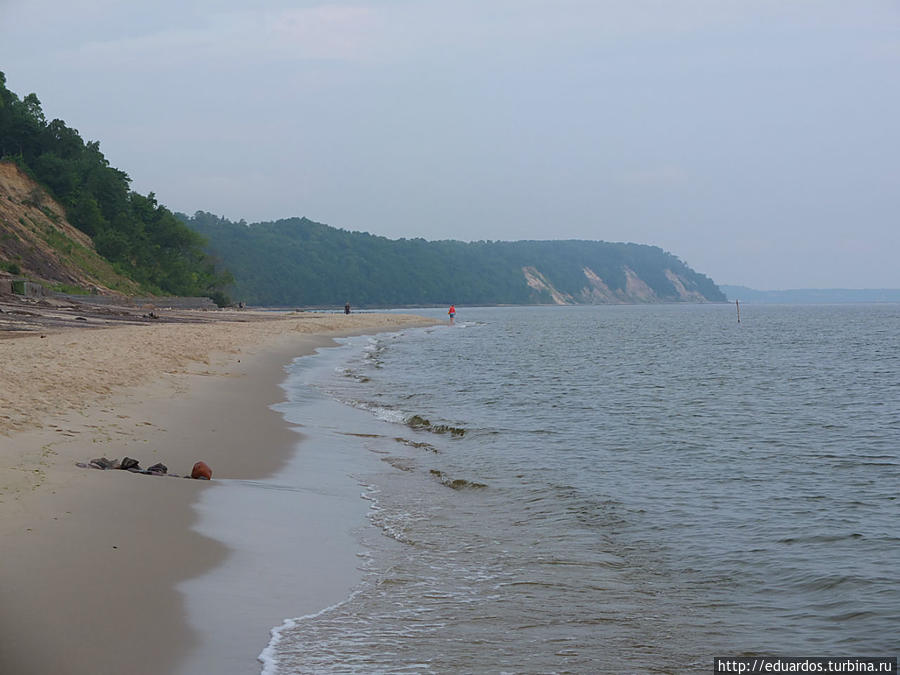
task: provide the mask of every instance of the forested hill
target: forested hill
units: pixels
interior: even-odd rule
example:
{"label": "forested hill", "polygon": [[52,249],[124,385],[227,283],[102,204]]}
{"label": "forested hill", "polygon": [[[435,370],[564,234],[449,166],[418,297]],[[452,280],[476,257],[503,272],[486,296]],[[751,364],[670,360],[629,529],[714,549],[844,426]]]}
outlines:
{"label": "forested hill", "polygon": [[414,306],[438,304],[603,304],[608,303],[725,301],[725,297],[709,277],[695,272],[674,255],[654,246],[593,241],[543,241],[491,242],[427,241],[423,239],[389,239],[360,232],[351,232],[300,218],[253,224],[235,223],[202,211],[191,217],[177,215],[209,241],[209,252],[220,259],[235,277],[232,298],[258,305],[285,306],[340,306],[349,301],[353,306]]}
{"label": "forested hill", "polygon": [[[24,202],[15,205],[31,207],[53,219],[51,224],[32,222],[21,214],[22,222],[0,222],[0,266],[7,270],[34,271],[51,268],[34,260],[24,261],[23,251],[33,249],[34,242],[49,236],[45,230],[58,219],[65,220],[86,236],[82,242],[64,242],[65,253],[72,254],[72,246],[81,246],[87,256],[101,256],[115,274],[126,277],[134,283],[115,283],[117,291],[178,295],[209,296],[224,302],[221,290],[231,280],[228,275],[217,270],[204,251],[202,238],[183,224],[165,207],[157,203],[153,193],[144,196],[130,190],[130,179],[126,173],[110,166],[96,141],[85,142],[77,131],[59,119],[47,120],[37,97],[33,92],[21,99],[7,88],[4,74],[0,71],[0,161],[13,162],[35,185]],[[67,270],[79,263],[79,256],[68,255]],[[52,202],[61,206],[62,214],[47,206]],[[68,281],[71,275],[44,281]],[[15,199],[11,193],[2,196],[10,203]]]}

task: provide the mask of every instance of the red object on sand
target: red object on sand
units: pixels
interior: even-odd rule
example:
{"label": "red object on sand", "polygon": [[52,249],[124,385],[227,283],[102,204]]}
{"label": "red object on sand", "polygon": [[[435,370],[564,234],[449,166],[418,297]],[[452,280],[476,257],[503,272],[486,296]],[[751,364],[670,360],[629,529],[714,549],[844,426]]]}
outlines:
{"label": "red object on sand", "polygon": [[199,461],[194,464],[191,474],[191,478],[196,479],[200,479],[211,480],[212,472],[210,467],[204,461]]}

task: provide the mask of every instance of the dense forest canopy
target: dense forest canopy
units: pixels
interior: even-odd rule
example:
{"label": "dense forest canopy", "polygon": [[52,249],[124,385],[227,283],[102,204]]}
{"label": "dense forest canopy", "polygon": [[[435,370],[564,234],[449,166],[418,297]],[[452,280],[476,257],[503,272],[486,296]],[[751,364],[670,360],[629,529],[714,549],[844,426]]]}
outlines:
{"label": "dense forest canopy", "polygon": [[[574,302],[633,301],[636,296],[629,288],[628,274],[640,279],[651,291],[646,301],[682,301],[688,291],[695,300],[722,301],[726,299],[710,279],[693,271],[683,261],[655,246],[591,241],[491,241],[471,242],[406,239],[393,240],[361,232],[350,232],[300,218],[253,224],[236,223],[209,213],[198,212],[192,217],[177,215],[208,239],[211,250],[235,274],[234,297],[250,303],[279,306],[315,306],[352,304],[358,306],[409,306],[454,303],[465,304],[522,304],[558,302],[562,295]],[[596,274],[611,291],[606,299],[589,293],[586,269]],[[536,287],[527,283],[525,269],[535,269],[550,288]],[[685,288],[680,293],[677,282]],[[678,282],[669,277],[677,274]]]}
{"label": "dense forest canopy", "polygon": [[0,72],[0,159],[12,160],[44,186],[65,209],[69,222],[92,238],[98,253],[113,263],[117,270],[138,282],[147,292],[161,294],[208,296],[224,301],[222,290],[231,280],[230,274],[218,272],[213,261],[205,251],[203,237],[187,227],[166,208],[158,203],[153,193],[144,196],[130,190],[130,180],[127,174],[111,166],[100,150],[98,142],[85,142],[77,132],[58,119],[47,122],[37,95],[31,93],[22,99],[7,89],[5,75]]}

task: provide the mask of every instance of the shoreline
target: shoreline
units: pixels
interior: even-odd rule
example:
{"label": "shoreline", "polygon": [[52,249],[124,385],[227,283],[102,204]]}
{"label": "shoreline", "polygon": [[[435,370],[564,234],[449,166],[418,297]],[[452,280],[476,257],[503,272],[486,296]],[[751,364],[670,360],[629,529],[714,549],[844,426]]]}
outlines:
{"label": "shoreline", "polygon": [[[2,341],[10,349],[0,372],[3,384],[0,447],[0,527],[4,553],[0,558],[0,671],[21,673],[174,673],[202,643],[188,620],[178,584],[221,566],[229,554],[229,548],[196,532],[195,504],[218,479],[258,479],[275,474],[290,458],[301,436],[269,405],[283,400],[284,368],[292,359],[333,343],[331,337],[379,332],[435,323],[420,316],[370,315],[289,317],[236,323],[172,324],[57,333]],[[213,468],[213,483],[75,467],[75,462],[102,456],[118,459],[126,455],[138,459],[143,467],[162,461],[172,473],[188,474],[194,461],[204,460]]]}

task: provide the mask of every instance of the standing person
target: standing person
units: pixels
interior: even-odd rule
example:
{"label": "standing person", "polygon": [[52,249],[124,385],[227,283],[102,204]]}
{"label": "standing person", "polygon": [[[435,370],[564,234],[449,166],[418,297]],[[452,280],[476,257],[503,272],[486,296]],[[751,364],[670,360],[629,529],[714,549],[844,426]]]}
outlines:
{"label": "standing person", "polygon": [[349,315],[351,312],[351,307],[349,302],[347,302],[344,307],[344,311],[346,315]]}
{"label": "standing person", "polygon": [[448,314],[450,318],[450,322],[451,326],[454,322],[455,314],[456,312],[455,307],[452,303],[449,309]]}

